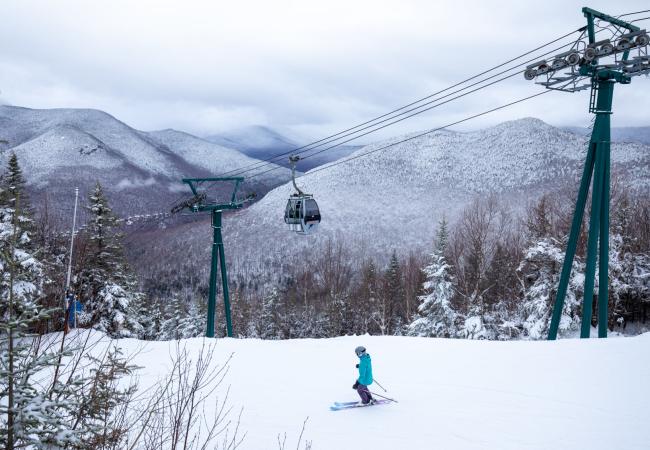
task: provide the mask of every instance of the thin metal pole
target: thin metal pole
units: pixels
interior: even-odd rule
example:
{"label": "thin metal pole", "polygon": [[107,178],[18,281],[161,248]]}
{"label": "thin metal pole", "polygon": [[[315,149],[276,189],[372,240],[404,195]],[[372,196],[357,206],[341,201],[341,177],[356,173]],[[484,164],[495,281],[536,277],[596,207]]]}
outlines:
{"label": "thin metal pole", "polygon": [[387,400],[392,401],[398,403],[398,401],[396,400],[371,391],[367,391],[370,392],[372,395],[377,396],[383,398]]}
{"label": "thin metal pole", "polygon": [[610,174],[610,146],[608,141],[605,145],[604,141],[602,145],[604,154],[604,176],[601,212],[600,239],[599,272],[599,293],[598,316],[598,338],[606,338],[608,329],[608,284],[609,280],[608,273],[609,247],[609,218]]}
{"label": "thin metal pole", "polygon": [[596,151],[596,160],[594,182],[592,192],[592,200],[587,251],[584,286],[584,292],[581,331],[581,338],[589,338],[590,334],[592,311],[595,271],[598,249],[598,240],[599,234],[603,176],[603,153],[598,143],[595,143]]}
{"label": "thin metal pole", "polygon": [[609,227],[610,213],[609,209],[610,197],[611,133],[611,121],[610,121],[613,97],[614,82],[601,82],[602,97],[601,102],[598,106],[598,113],[601,117],[599,151],[603,152],[603,180],[601,202],[600,233],[599,272],[598,323],[598,338],[607,338],[608,318],[608,285],[609,279],[608,275],[609,251]]}
{"label": "thin metal pole", "polygon": [[218,229],[216,225],[217,221],[217,211],[213,209],[212,214],[213,242],[212,245],[211,268],[209,287],[209,295],[207,313],[207,322],[206,337],[214,337],[214,325],[216,305],[216,278],[218,253],[217,244],[218,238],[217,231]]}
{"label": "thin metal pole", "polygon": [[231,316],[227,271],[225,259],[224,248],[221,231],[221,211],[216,211],[217,224],[215,228],[215,235],[217,238],[217,247],[219,254],[220,265],[222,280],[224,304],[227,336],[232,337],[233,336]]}
{"label": "thin metal pole", "polygon": [[387,392],[387,390],[379,383],[377,379],[373,377],[373,379],[374,383],[378,385],[384,392]]}
{"label": "thin metal pole", "polygon": [[[69,261],[67,271],[64,305],[64,316],[67,321],[67,316],[69,308],[68,300],[68,296],[70,288],[71,276],[73,253],[75,232],[76,226],[76,219],[78,200],[78,195],[79,189],[75,187],[75,198],[72,229],[70,242]],[[76,329],[76,308],[75,306],[74,317],[74,325]],[[67,329],[68,323],[63,327]]]}
{"label": "thin metal pole", "polygon": [[548,340],[556,340],[563,308],[572,266],[576,251],[578,239],[582,223],[587,196],[593,171],[595,156],[595,146],[590,143],[586,158],[582,177],[577,199],[571,228],[557,293],[549,331]]}

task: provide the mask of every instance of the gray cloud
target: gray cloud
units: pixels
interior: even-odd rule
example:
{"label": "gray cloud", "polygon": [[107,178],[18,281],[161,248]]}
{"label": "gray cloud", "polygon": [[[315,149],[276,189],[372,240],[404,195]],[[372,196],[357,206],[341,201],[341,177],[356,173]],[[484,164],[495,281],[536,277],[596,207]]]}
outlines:
{"label": "gray cloud", "polygon": [[[197,2],[126,1],[100,2],[70,1],[44,2],[29,0],[3,4],[3,25],[0,29],[0,79],[1,101],[34,108],[85,107],[103,109],[135,127],[146,130],[173,127],[202,135],[252,124],[269,125],[296,137],[313,138],[335,132],[424,96],[553,39],[584,24],[579,0],[538,2],[426,1],[333,1],[325,2],[242,0],[237,2],[215,1]],[[389,129],[383,136],[435,127],[538,91],[539,87],[518,77]],[[554,124],[588,125],[587,93],[572,94],[553,93],[459,127],[469,129],[517,117],[535,116]],[[629,86],[616,87],[614,126],[648,125],[647,107],[650,102],[649,80],[640,76]],[[613,15],[647,9],[647,1],[608,2],[597,0],[590,5]]]}

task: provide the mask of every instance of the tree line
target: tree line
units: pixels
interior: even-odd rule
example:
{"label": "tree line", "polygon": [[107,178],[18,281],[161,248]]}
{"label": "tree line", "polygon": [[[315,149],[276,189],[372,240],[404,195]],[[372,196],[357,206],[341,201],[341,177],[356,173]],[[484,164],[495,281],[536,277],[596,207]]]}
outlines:
{"label": "tree line", "polygon": [[[372,257],[358,262],[343,239],[330,240],[304,265],[287,270],[277,284],[264,293],[238,285],[233,303],[237,330],[243,336],[277,339],[308,337],[329,337],[350,334],[406,335],[484,339],[544,339],[547,334],[575,203],[575,193],[566,188],[546,193],[529,204],[522,215],[513,214],[507,202],[493,196],[478,198],[468,206],[452,225],[443,219],[438,225],[436,235],[429,254],[412,253],[399,255],[395,250],[384,267]],[[617,331],[647,323],[650,302],[650,200],[617,182],[612,191],[612,212],[610,232],[609,300],[609,330]],[[586,218],[573,265],[559,331],[566,335],[576,334],[581,319],[586,247]],[[592,325],[596,323],[598,287],[597,281],[595,285]]]}
{"label": "tree line", "polygon": [[[233,325],[238,336],[271,339],[337,336],[351,334],[407,335],[493,339],[543,339],[547,331],[575,202],[575,192],[567,188],[550,191],[529,204],[523,214],[515,214],[504,199],[493,196],[475,199],[452,224],[443,219],[437,226],[436,236],[427,253],[396,249],[384,259],[354,255],[343,238],[329,239],[303,265],[279,269],[272,284],[259,285],[248,280],[232,280]],[[203,335],[205,328],[207,289],[193,289],[180,283],[164,286],[142,286],[125,261],[120,223],[98,183],[84,204],[88,220],[77,235],[71,288],[84,307],[78,318],[81,326],[95,328],[116,337],[138,337],[144,339],[173,339]],[[610,255],[610,331],[646,323],[650,298],[650,200],[617,182],[612,191]],[[2,180],[3,192],[12,193],[0,197],[1,205],[11,211],[11,199],[21,192],[24,221],[18,224],[19,235],[27,237],[21,248],[40,262],[42,291],[37,297],[41,307],[55,311],[37,325],[40,332],[62,329],[64,319],[62,306],[69,233],[60,232],[48,222],[46,206],[37,214],[32,210],[17,159],[13,156]],[[584,273],[585,234],[582,230],[561,323],[561,333],[574,332],[580,319]],[[217,308],[216,325],[224,324],[222,308]]]}

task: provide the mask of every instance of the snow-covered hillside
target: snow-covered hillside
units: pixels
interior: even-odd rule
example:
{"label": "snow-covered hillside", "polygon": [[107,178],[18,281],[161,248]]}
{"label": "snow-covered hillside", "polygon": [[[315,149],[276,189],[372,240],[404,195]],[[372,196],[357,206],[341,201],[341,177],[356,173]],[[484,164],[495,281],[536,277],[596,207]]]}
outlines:
{"label": "snow-covered hillside", "polygon": [[[388,150],[376,153],[300,178],[298,183],[304,191],[314,194],[320,205],[323,218],[321,226],[322,234],[341,232],[347,235],[373,236],[373,240],[412,240],[432,233],[437,220],[444,214],[451,218],[476,195],[484,196],[492,193],[505,197],[526,195],[572,181],[581,170],[585,152],[584,139],[550,126],[537,119],[522,119],[472,133],[442,131],[398,145]],[[273,190],[261,201],[241,214],[235,225],[272,231],[283,229],[282,214],[287,197],[293,191],[290,183]],[[618,144],[613,147],[612,157],[615,171],[626,175],[626,182],[638,187],[649,187],[650,148],[637,144]],[[409,136],[402,136],[359,149],[353,156],[379,148]]]}
{"label": "snow-covered hillside", "polygon": [[221,133],[208,136],[204,139],[228,147],[247,152],[257,152],[262,153],[267,152],[278,151],[283,152],[299,146],[297,142],[267,127],[258,125],[240,128]]}
{"label": "snow-covered hillside", "polygon": [[[304,255],[318,250],[320,244],[332,237],[342,241],[360,255],[374,252],[388,254],[392,251],[429,246],[437,223],[444,214],[452,222],[472,200],[493,194],[512,205],[513,209],[521,211],[526,201],[564,183],[577,190],[577,181],[583,167],[586,144],[584,138],[549,125],[537,119],[528,118],[501,124],[488,129],[467,133],[440,131],[346,163],[299,178],[298,183],[304,191],[315,195],[321,210],[322,220],[318,233],[310,236],[299,236],[287,230],[282,218],[286,202],[293,189],[290,183],[276,188],[251,207],[227,218],[224,225],[229,262],[234,273],[240,270],[265,272],[269,266],[283,260],[291,265],[299,264]],[[650,147],[639,144],[613,144],[612,155],[614,177],[618,177],[636,189],[648,190],[650,184]],[[165,243],[181,251],[189,251],[194,258],[203,251],[202,261],[209,261],[209,226],[202,223],[185,227],[165,236]],[[367,146],[357,151],[353,156],[402,140],[407,136],[399,137]]]}
{"label": "snow-covered hillside", "polygon": [[[611,132],[611,138],[613,142],[635,142],[650,145],[650,127],[612,127]],[[583,127],[565,127],[565,129],[580,135],[587,136],[591,134],[591,129]]]}
{"label": "snow-covered hillside", "polygon": [[[277,448],[277,435],[287,433],[287,448],[295,448],[303,422],[308,417],[303,438],[313,442],[313,449],[356,450],[360,449],[531,450],[610,450],[614,449],[645,450],[650,442],[650,430],[646,425],[650,400],[647,382],[650,377],[650,333],[638,337],[583,340],[497,342],[372,336],[276,341],[221,339],[215,340],[214,371],[233,354],[224,383],[206,402],[205,416],[210,416],[217,396],[221,401],[230,386],[228,404],[233,407],[232,420],[243,406],[239,434],[247,433],[241,450]],[[171,364],[169,356],[175,354],[177,342],[147,342],[125,339],[116,342],[130,355],[135,355],[131,363],[143,367],[139,372],[141,388],[151,387],[162,379]],[[385,393],[375,384],[370,386],[372,391],[396,398],[399,403],[332,412],[329,408],[333,401],[350,401],[358,399],[351,387],[358,375],[354,347],[365,345],[372,357],[374,377],[389,391]],[[179,342],[195,360],[204,342],[202,337]],[[102,344],[92,350],[100,353]]]}
{"label": "snow-covered hillside", "polygon": [[[84,109],[57,109],[39,110],[0,105],[0,139],[9,142],[1,146],[0,163],[4,166],[10,150],[16,153],[29,186],[37,192],[47,192],[52,202],[71,196],[73,186],[79,186],[83,194],[94,186],[95,181],[100,181],[113,196],[113,201],[117,210],[123,213],[141,212],[140,208],[151,211],[169,204],[170,198],[178,196],[178,191],[187,189],[180,183],[180,178],[198,176],[215,176],[221,173],[255,163],[255,160],[233,149],[223,147],[185,133],[169,130],[149,133],[136,130],[103,111]],[[288,179],[289,170],[279,169],[259,179],[256,186],[264,191]]]}
{"label": "snow-covered hillside", "polygon": [[[229,131],[224,133],[208,136],[204,139],[214,143],[238,150],[251,157],[264,160],[286,154],[294,149],[299,148],[303,145],[267,127],[261,126],[251,126]],[[347,156],[360,147],[352,145],[341,145],[325,152],[310,157],[299,164],[298,170],[305,171]],[[319,147],[309,146],[315,150],[306,152],[303,157],[335,144],[327,141]],[[274,160],[277,164],[289,167],[288,158],[284,156]]]}

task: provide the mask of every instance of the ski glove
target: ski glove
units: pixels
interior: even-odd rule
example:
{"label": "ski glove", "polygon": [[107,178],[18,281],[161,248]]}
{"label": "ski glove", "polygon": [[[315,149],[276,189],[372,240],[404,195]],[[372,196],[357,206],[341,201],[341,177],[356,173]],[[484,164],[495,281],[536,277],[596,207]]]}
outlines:
{"label": "ski glove", "polygon": [[357,365],[354,367],[359,368],[359,364],[355,364]]}
{"label": "ski glove", "polygon": [[358,390],[357,389],[359,385],[359,381],[357,380],[352,387],[354,390]]}

